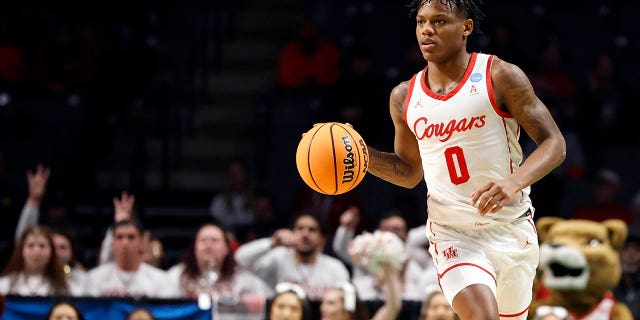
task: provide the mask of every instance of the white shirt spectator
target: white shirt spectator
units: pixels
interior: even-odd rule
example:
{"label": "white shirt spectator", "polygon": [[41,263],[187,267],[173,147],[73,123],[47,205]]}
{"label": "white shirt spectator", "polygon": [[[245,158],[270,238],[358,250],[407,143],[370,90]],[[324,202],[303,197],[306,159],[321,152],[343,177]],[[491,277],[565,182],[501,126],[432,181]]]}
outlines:
{"label": "white shirt spectator", "polygon": [[[259,278],[247,270],[239,269],[234,274],[232,278],[226,281],[216,281],[214,289],[210,293],[214,293],[221,296],[224,295],[229,296],[238,297],[244,294],[253,294],[262,295],[265,299],[271,296],[274,292]],[[199,284],[207,281],[203,276],[198,279],[190,281],[185,281],[182,277],[185,267],[183,263],[179,263],[168,270],[167,273],[172,283],[179,283],[179,296],[185,298],[191,298],[190,292],[197,292]]]}
{"label": "white shirt spectator", "polygon": [[142,262],[136,271],[130,272],[124,271],[117,267],[115,263],[111,262],[99,266],[89,271],[85,284],[85,292],[87,296],[106,297],[138,297],[161,298],[174,298],[178,296],[177,284],[172,282],[166,272],[162,270]]}
{"label": "white shirt spectator", "polygon": [[53,295],[54,292],[48,280],[46,280],[42,275],[26,275],[21,272],[21,273],[5,276],[0,278],[0,295],[14,294],[24,296],[46,296]]}
{"label": "white shirt spectator", "polygon": [[235,257],[238,263],[250,270],[267,283],[273,289],[279,282],[290,282],[299,284],[304,288],[310,300],[321,300],[326,290],[335,286],[337,282],[349,280],[349,272],[340,260],[318,252],[314,264],[303,264],[296,261],[294,249],[280,246],[271,248],[272,240],[269,238],[263,238],[248,243],[240,247],[236,252]]}

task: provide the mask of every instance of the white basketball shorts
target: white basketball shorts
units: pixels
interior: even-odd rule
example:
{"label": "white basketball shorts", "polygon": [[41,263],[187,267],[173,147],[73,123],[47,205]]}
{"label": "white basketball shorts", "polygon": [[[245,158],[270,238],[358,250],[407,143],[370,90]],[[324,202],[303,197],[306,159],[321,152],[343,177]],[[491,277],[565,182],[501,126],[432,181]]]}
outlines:
{"label": "white basketball shorts", "polygon": [[532,287],[539,259],[539,249],[537,235],[533,221],[529,219],[522,219],[509,223],[505,223],[482,229],[461,229],[444,226],[428,221],[426,228],[430,244],[429,250],[433,258],[438,274],[439,282],[445,296],[452,306],[455,295],[468,286],[474,284],[483,284],[488,286],[493,292],[496,298],[501,319],[526,319],[532,296]]}

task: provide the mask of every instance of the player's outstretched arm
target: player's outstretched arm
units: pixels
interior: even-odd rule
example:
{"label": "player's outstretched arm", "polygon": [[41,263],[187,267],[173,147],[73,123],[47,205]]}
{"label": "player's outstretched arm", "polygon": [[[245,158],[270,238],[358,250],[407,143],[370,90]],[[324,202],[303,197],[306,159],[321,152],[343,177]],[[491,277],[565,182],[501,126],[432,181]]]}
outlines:
{"label": "player's outstretched arm", "polygon": [[383,152],[368,146],[369,154],[369,163],[368,172],[384,180],[403,187],[412,188],[416,186],[423,178],[423,171],[417,142],[415,137],[407,125],[404,120],[404,105],[409,85],[408,80],[401,83],[392,90],[390,97],[390,114],[395,128],[394,149],[394,153]]}

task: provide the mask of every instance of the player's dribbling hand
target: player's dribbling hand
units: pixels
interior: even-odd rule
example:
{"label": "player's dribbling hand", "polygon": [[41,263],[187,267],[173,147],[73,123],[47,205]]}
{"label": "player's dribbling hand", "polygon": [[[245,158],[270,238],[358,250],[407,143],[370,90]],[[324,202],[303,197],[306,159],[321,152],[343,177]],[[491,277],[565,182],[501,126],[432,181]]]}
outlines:
{"label": "player's dribbling hand", "polygon": [[506,179],[498,181],[490,181],[475,190],[471,195],[472,201],[472,205],[477,206],[477,210],[480,215],[483,216],[489,213],[496,213],[512,200],[511,199],[515,193],[515,191],[509,191],[514,188],[508,184]]}

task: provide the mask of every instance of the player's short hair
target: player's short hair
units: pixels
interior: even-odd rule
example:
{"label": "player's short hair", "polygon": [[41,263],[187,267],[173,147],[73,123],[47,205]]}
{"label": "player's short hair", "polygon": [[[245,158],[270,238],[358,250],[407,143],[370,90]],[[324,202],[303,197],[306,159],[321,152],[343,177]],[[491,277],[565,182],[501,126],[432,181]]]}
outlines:
{"label": "player's short hair", "polygon": [[[482,4],[482,0],[437,0],[444,5],[452,9],[456,9],[457,12],[462,14],[468,18],[474,20],[474,28],[478,33],[480,30],[480,24],[484,18],[484,14],[480,8]],[[421,7],[429,3],[434,0],[412,0],[408,5],[411,11],[411,15],[415,16]]]}

